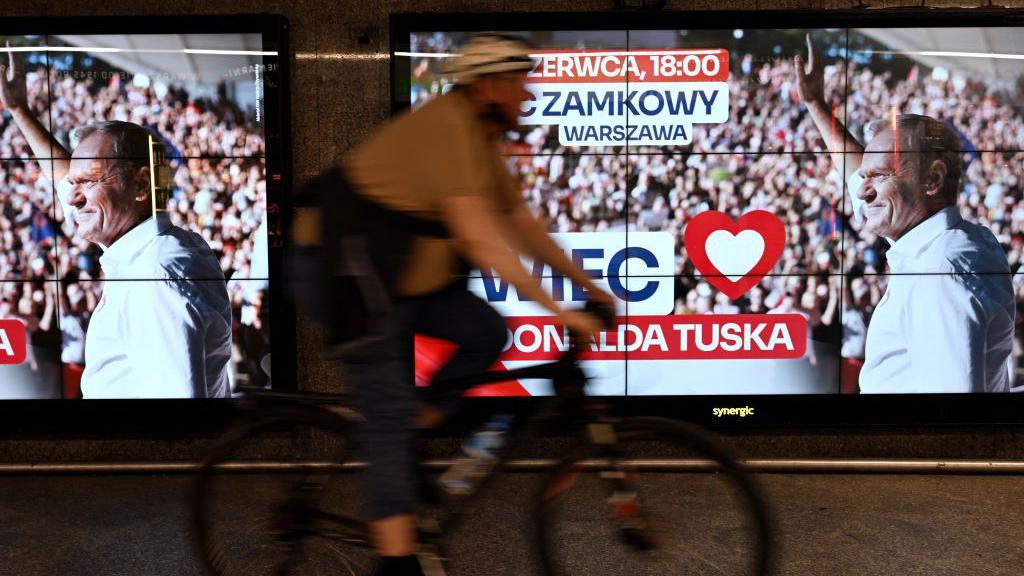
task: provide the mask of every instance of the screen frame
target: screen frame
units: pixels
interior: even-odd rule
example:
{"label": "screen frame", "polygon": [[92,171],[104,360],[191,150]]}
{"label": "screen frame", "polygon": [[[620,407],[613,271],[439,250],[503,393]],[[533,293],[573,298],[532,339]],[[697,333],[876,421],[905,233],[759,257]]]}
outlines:
{"label": "screen frame", "polygon": [[[264,93],[266,161],[269,275],[272,371],[271,380],[285,390],[296,389],[295,313],[282,287],[283,248],[292,184],[291,51],[288,18],[275,14],[209,14],[198,18],[194,15],[51,17],[0,18],[0,35],[24,35],[26,30],[37,36],[68,34],[262,34],[264,47],[275,46],[278,53],[275,62],[281,85]],[[43,400],[0,400],[0,436],[30,434],[100,434],[142,432],[174,434],[201,434],[219,429],[239,408],[236,400],[191,399],[85,400],[47,399]]]}
{"label": "screen frame", "polygon": [[[896,394],[874,395],[814,394],[800,395],[682,395],[609,397],[615,411],[624,415],[655,415],[685,419],[718,429],[851,427],[858,426],[885,427],[929,425],[1008,425],[1024,423],[1024,394]],[[459,32],[557,30],[630,30],[772,28],[929,27],[1024,27],[1024,10],[999,8],[963,9],[912,8],[869,10],[702,11],[692,12],[647,10],[576,13],[546,12],[506,14],[486,13],[393,13],[390,28],[390,52],[410,51],[409,34],[416,32]],[[391,109],[393,116],[408,108],[400,93],[410,76],[409,58],[391,58]],[[502,406],[509,408],[541,401],[537,399],[504,398],[468,398],[471,412],[486,412]],[[753,408],[752,416],[714,416],[714,408]]]}

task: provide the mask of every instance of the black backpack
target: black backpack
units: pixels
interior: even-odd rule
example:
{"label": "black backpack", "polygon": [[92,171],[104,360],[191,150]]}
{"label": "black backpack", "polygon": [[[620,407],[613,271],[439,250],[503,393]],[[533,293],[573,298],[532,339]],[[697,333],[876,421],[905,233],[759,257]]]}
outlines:
{"label": "black backpack", "polygon": [[354,350],[380,336],[379,327],[390,312],[396,284],[407,263],[413,239],[417,236],[448,238],[448,232],[442,224],[417,218],[371,201],[359,193],[340,167],[333,167],[303,184],[294,193],[294,206],[320,206],[323,216],[321,248],[291,246],[289,257],[289,290],[298,309],[316,320],[328,330],[329,344],[338,355]]}

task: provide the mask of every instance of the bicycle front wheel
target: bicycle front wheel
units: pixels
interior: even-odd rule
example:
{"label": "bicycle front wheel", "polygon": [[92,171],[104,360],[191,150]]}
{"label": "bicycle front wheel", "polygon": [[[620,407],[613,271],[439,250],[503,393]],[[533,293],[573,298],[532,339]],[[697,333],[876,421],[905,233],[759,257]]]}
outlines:
{"label": "bicycle front wheel", "polygon": [[213,576],[361,576],[372,573],[378,561],[369,546],[365,525],[357,519],[353,483],[339,482],[339,472],[348,438],[346,421],[325,409],[310,407],[286,407],[268,410],[232,428],[213,444],[202,464],[194,488],[192,506],[196,542],[207,573]]}
{"label": "bicycle front wheel", "polygon": [[[769,573],[771,534],[768,515],[755,481],[710,432],[686,423],[661,418],[635,418],[616,423],[611,444],[587,443],[573,451],[549,473],[538,497],[535,518],[541,564],[546,576],[614,575],[649,576],[711,575],[760,576]],[[673,471],[668,461],[659,463],[650,457],[691,460],[685,472]]]}

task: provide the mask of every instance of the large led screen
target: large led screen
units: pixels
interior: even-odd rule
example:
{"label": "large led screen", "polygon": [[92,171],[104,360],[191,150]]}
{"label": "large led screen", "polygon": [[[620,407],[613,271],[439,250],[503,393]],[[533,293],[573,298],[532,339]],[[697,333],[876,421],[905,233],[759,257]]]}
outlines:
{"label": "large led screen", "polygon": [[[504,152],[527,205],[547,222],[556,241],[618,299],[620,323],[586,351],[591,393],[609,395],[700,395],[1008,392],[1023,384],[1018,310],[1024,300],[1018,271],[1024,246],[1024,91],[1023,28],[908,28],[592,30],[506,31],[530,43],[534,60],[518,129],[507,135]],[[471,289],[506,315],[509,331],[502,367],[512,368],[552,359],[568,345],[566,335],[538,305],[520,299],[514,289],[487,270],[472,273]],[[471,32],[415,31],[393,55],[404,77],[395,79],[394,102],[414,108],[452,88],[445,68]],[[524,259],[524,265],[566,306],[579,306],[585,295],[567,279]],[[444,343],[420,337],[417,342],[417,377],[422,385],[451,352]],[[536,395],[550,392],[545,382],[521,381],[478,390],[477,394]]]}
{"label": "large led screen", "polygon": [[250,33],[170,34],[25,35],[0,37],[0,332],[0,399],[224,398],[242,385],[266,386],[269,382],[268,145],[279,112],[266,104],[280,85],[276,47],[267,45],[258,28]]}

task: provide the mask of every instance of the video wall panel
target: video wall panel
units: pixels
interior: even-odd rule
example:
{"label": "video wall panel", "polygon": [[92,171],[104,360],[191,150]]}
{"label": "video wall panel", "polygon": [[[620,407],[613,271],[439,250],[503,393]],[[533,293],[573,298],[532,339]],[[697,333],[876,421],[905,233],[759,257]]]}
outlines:
{"label": "video wall panel", "polygon": [[[532,44],[535,66],[526,79],[532,98],[524,104],[520,128],[507,136],[506,153],[527,205],[549,221],[559,243],[584,260],[619,299],[620,325],[590,352],[589,366],[602,370],[609,362],[625,361],[624,395],[820,394],[1008,391],[1024,384],[1020,363],[1023,333],[1016,318],[1024,298],[1014,280],[1024,244],[1024,139],[1024,66],[1018,56],[1022,29],[944,26],[942,30],[912,27],[883,28],[547,30],[507,31]],[[395,81],[394,102],[416,106],[451,89],[444,66],[472,32],[428,31],[409,32],[395,69],[411,74]],[[921,384],[935,372],[917,352],[930,330],[982,352],[948,368],[965,387]],[[476,291],[511,318],[507,359],[527,355],[513,336],[539,312],[510,306],[492,291]],[[911,305],[915,297],[939,306],[951,298],[961,312],[949,318]],[[608,232],[623,233],[625,244],[619,258],[609,257]]]}
{"label": "video wall panel", "polygon": [[19,361],[0,344],[0,399],[227,398],[241,385],[269,386],[269,299],[268,140],[280,134],[280,115],[273,101],[281,87],[276,41],[256,28],[242,33],[96,33],[9,36],[0,38],[2,125],[0,140],[0,276],[0,322],[7,321],[4,342],[25,340],[28,360]]}

